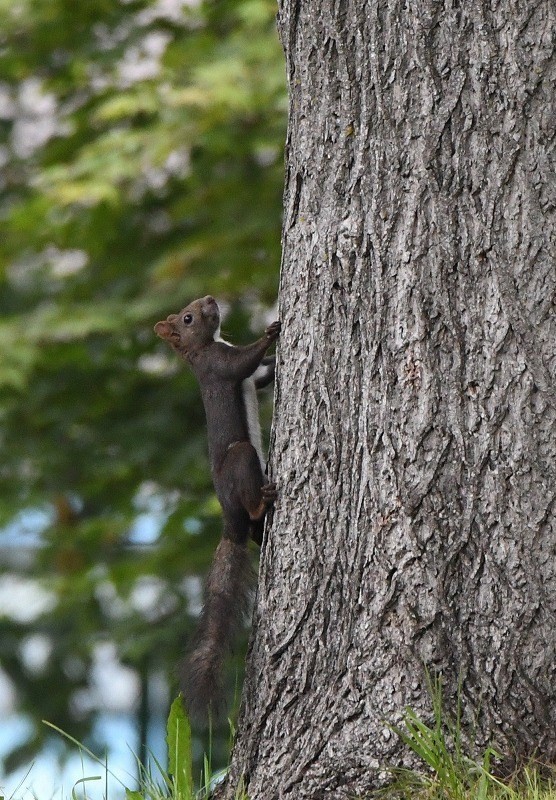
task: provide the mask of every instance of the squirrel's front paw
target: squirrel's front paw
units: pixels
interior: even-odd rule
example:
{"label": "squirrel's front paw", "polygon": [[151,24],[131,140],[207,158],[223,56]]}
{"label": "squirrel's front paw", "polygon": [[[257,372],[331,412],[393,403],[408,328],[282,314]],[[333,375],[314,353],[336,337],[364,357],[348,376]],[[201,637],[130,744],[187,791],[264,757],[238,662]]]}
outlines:
{"label": "squirrel's front paw", "polygon": [[266,336],[272,341],[278,338],[281,328],[281,321],[275,321],[268,326],[265,332]]}
{"label": "squirrel's front paw", "polygon": [[278,495],[277,489],[275,483],[266,483],[261,489],[261,494],[263,503],[267,506],[271,506],[275,501]]}

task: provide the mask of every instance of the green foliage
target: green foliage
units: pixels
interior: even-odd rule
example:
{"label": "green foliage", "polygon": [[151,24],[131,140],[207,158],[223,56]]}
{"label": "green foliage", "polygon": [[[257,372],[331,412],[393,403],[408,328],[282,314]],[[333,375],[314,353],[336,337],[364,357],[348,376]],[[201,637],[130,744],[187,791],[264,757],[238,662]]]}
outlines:
{"label": "green foliage", "polygon": [[467,754],[459,710],[456,719],[452,720],[443,709],[442,688],[438,680],[431,685],[431,695],[433,707],[433,724],[425,723],[410,707],[406,710],[402,725],[392,727],[407,748],[415,754],[421,764],[421,768],[411,769],[391,768],[394,781],[378,793],[383,798],[405,798],[415,800],[556,800],[556,786],[553,779],[554,774],[532,762],[506,782],[496,776],[494,767],[501,757],[494,748],[488,747],[480,758],[474,758]]}
{"label": "green foliage", "polygon": [[[34,724],[29,739],[7,757],[8,770],[27,761],[46,735],[38,720],[44,716],[93,745],[90,733],[96,707],[74,701],[90,690],[90,670],[99,644],[115,642],[119,660],[145,678],[151,670],[165,670],[171,683],[191,623],[183,579],[203,573],[219,533],[220,516],[208,473],[204,417],[195,380],[153,334],[153,323],[208,291],[230,303],[224,333],[236,342],[252,339],[251,320],[274,303],[277,289],[286,101],[282,55],[274,28],[274,0],[212,0],[202,5],[176,2],[174,14],[156,0],[81,0],[0,2],[0,444],[0,556],[2,571],[37,584],[48,598],[46,609],[23,621],[0,610],[0,664],[16,688],[19,708]],[[40,667],[26,665],[21,652],[32,635],[48,641],[48,656]],[[136,598],[145,581],[156,585],[157,601],[146,610]],[[145,543],[138,531],[148,523],[152,532]],[[218,739],[214,746],[219,760],[225,748]]]}
{"label": "green foliage", "polygon": [[167,736],[169,772],[172,778],[173,796],[178,800],[189,800],[193,794],[193,784],[191,758],[191,728],[180,697],[177,697],[172,704],[168,721]]}
{"label": "green foliage", "polygon": [[[556,800],[556,785],[554,781],[554,770],[532,763],[505,782],[492,773],[492,761],[498,759],[498,754],[489,747],[480,759],[474,759],[465,755],[461,723],[448,718],[443,708],[440,683],[436,682],[432,688],[433,721],[430,725],[421,720],[413,710],[408,707],[401,727],[393,728],[405,744],[420,760],[422,766],[413,770],[397,768],[390,770],[395,780],[372,796],[386,800],[476,800]],[[220,779],[226,771],[213,775],[210,754],[204,756],[204,768],[199,790],[194,791],[192,773],[191,728],[179,696],[172,704],[167,724],[168,771],[156,761],[157,775],[153,776],[152,770],[139,763],[138,788],[132,790],[120,782],[125,791],[125,800],[202,800],[209,797],[215,781]],[[110,767],[76,739],[50,723],[45,723],[111,774]],[[235,792],[235,800],[249,800],[241,780]],[[102,779],[97,775],[83,777],[73,788],[73,798],[78,784]]]}
{"label": "green foliage", "polygon": [[[193,788],[193,764],[191,742],[191,730],[189,721],[180,696],[172,702],[167,722],[168,771],[155,759],[156,772],[154,775],[150,763],[147,767],[138,760],[138,789],[131,789],[115,776],[108,765],[83,744],[67,733],[49,722],[43,723],[65,739],[83,755],[87,756],[102,767],[106,774],[112,775],[124,790],[126,800],[201,800],[209,797],[214,781],[221,778],[222,774],[213,775],[210,756],[204,755],[202,779],[198,791]],[[93,775],[84,777],[76,782],[72,790],[72,797],[77,800],[76,793],[77,787],[88,782],[102,779],[102,776]],[[237,800],[248,800],[241,787],[236,793]]]}

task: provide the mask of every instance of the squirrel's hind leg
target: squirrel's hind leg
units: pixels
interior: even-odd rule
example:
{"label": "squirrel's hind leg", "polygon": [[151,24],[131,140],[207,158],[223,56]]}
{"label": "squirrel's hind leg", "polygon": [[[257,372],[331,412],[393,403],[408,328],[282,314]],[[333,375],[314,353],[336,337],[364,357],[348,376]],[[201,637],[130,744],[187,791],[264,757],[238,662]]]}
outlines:
{"label": "squirrel's hind leg", "polygon": [[237,443],[230,451],[228,459],[233,470],[233,483],[241,504],[249,516],[251,534],[254,540],[260,544],[262,540],[262,532],[266,511],[274,502],[276,498],[276,486],[272,483],[268,483],[262,470],[258,454],[250,442],[243,441]]}
{"label": "squirrel's hind leg", "polygon": [[267,483],[261,487],[261,500],[257,508],[254,516],[250,516],[250,530],[251,536],[256,543],[261,547],[263,538],[264,524],[267,510],[274,502],[277,496],[276,484],[272,483]]}

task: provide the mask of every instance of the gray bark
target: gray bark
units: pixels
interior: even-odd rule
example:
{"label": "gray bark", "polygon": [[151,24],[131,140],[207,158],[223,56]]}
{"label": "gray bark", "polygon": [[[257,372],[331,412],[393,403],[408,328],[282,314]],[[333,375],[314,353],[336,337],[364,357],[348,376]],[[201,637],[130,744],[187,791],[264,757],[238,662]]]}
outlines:
{"label": "gray bark", "polygon": [[262,555],[254,630],[228,792],[242,774],[250,799],[349,797],[378,785],[383,765],[409,761],[386,722],[397,722],[406,704],[426,716],[429,707],[424,668],[441,673],[449,701],[461,676],[464,720],[476,723],[475,747],[494,742],[505,754],[556,759],[555,375],[555,243],[556,15],[553,1],[325,0],[281,0],[279,26],[286,53],[291,102],[287,150],[283,264],[280,299],[282,323],[271,471],[281,493]]}

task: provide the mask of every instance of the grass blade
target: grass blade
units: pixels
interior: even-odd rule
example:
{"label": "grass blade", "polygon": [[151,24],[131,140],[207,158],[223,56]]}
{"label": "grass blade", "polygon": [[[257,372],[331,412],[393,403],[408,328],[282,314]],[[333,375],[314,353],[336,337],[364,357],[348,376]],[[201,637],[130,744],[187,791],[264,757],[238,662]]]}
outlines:
{"label": "grass blade", "polygon": [[189,721],[180,695],[172,703],[168,720],[167,731],[167,739],[169,759],[169,772],[173,776],[175,800],[190,800],[193,796],[193,787],[191,753],[191,730]]}

